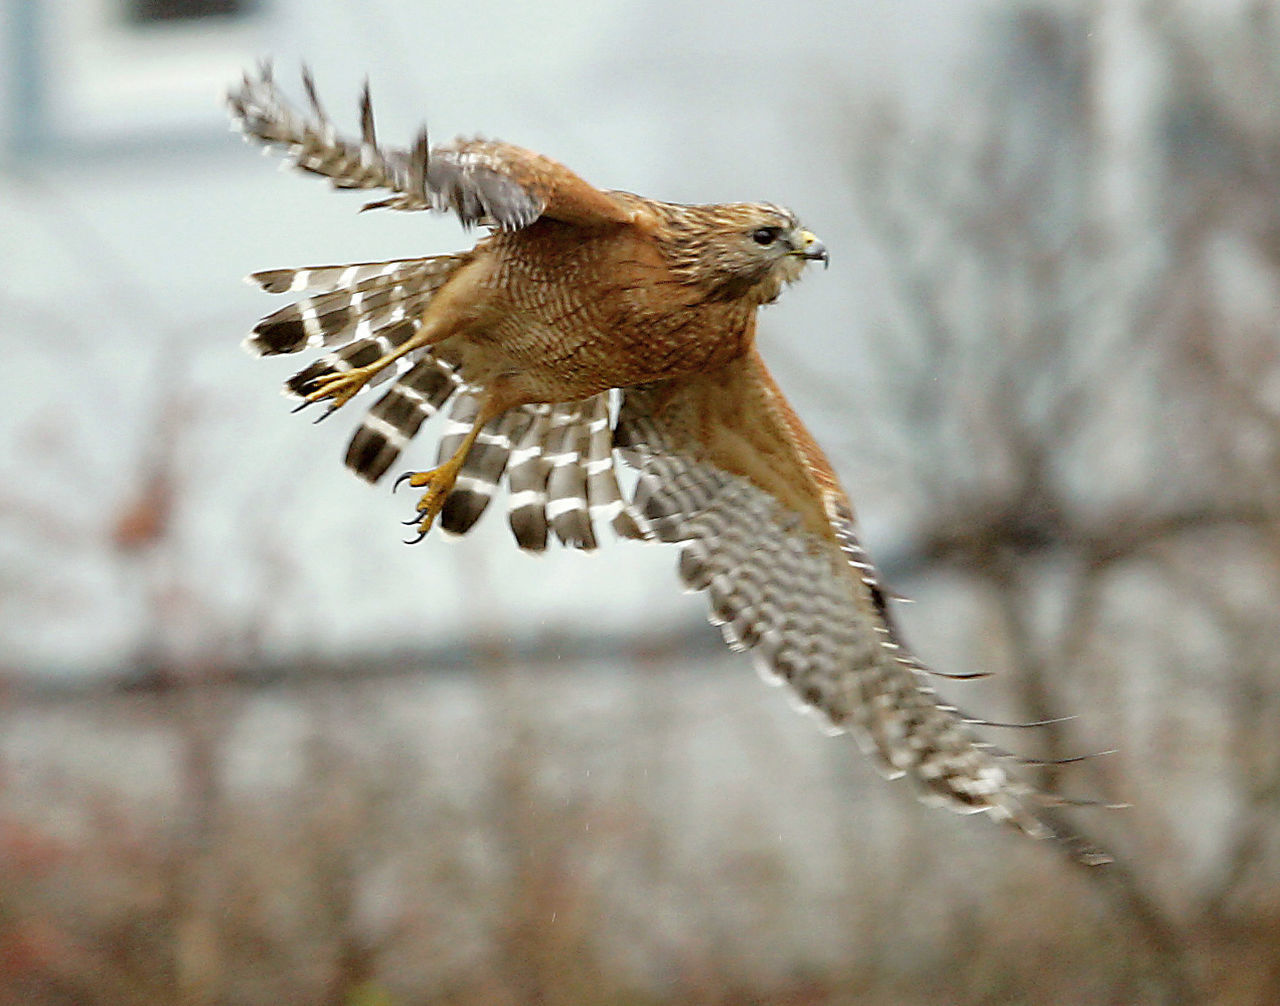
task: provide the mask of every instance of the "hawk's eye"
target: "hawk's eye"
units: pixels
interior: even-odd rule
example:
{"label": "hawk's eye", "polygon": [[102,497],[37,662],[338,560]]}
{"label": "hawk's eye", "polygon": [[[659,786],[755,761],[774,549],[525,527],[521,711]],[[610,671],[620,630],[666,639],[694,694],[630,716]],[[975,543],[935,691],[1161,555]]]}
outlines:
{"label": "hawk's eye", "polygon": [[752,237],[755,242],[763,246],[767,246],[773,243],[779,236],[781,232],[779,227],[763,227],[756,230],[752,233]]}

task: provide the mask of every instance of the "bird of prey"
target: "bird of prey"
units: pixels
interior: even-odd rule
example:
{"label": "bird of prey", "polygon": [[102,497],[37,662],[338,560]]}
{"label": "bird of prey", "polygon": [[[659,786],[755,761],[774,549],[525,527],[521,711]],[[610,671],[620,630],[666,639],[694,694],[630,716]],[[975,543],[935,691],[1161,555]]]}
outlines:
{"label": "bird of prey", "polygon": [[[598,526],[608,525],[621,537],[680,543],[678,573],[686,588],[707,591],[712,619],[730,646],[752,652],[765,678],[788,685],[832,732],[850,732],[886,775],[912,778],[924,799],[964,812],[984,812],[1038,838],[1056,836],[1039,809],[1062,801],[1019,776],[1008,755],[975,733],[982,723],[940,699],[924,666],[903,646],[881,581],[856,538],[853,509],[832,468],[773,380],[757,348],[757,313],[815,262],[828,263],[827,249],[789,210],[769,203],[682,205],[594,187],[551,158],[506,143],[467,138],[432,147],[424,128],[408,149],[385,148],[377,139],[367,81],[359,102],[359,138],[341,136],[327,117],[304,70],[305,111],[289,104],[265,64],[229,92],[229,109],[245,137],[279,149],[299,168],[344,189],[382,190],[365,208],[452,211],[463,224],[489,230],[469,251],[427,257],[256,272],[249,278],[267,292],[308,294],[257,322],[245,345],[260,355],[325,350],[285,384],[287,393],[334,411],[368,388],[383,387],[346,449],[346,466],[371,483],[381,478],[426,419],[447,408],[437,467],[399,478],[422,491],[414,519],[420,540],[438,519],[446,530],[463,533],[477,521],[505,479],[511,530],[521,549],[543,551],[552,536],[575,548],[596,548]],[[630,498],[619,488],[618,460],[639,472]],[[1097,850],[1063,837],[1085,863],[1107,859]]]}

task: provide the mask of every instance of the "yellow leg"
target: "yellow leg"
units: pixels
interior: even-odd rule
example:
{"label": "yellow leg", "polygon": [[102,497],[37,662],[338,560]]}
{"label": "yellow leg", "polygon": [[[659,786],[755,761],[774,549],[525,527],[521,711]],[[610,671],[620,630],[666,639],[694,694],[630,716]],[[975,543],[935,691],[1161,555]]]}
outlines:
{"label": "yellow leg", "polygon": [[409,543],[417,543],[423,539],[434,523],[455,483],[468,454],[486,423],[503,410],[486,403],[474,421],[473,425],[452,456],[442,464],[433,469],[419,472],[406,472],[399,477],[393,487],[393,491],[405,482],[414,487],[426,487],[426,491],[417,504],[417,516],[414,521],[419,529],[419,535]]}

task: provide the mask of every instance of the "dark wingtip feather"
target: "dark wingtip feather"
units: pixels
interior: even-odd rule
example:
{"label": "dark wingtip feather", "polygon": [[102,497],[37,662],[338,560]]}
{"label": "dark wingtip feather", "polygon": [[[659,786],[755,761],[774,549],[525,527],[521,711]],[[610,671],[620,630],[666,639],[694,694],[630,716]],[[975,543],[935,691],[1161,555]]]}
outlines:
{"label": "dark wingtip feather", "polygon": [[350,442],[344,460],[345,465],[359,477],[370,484],[374,484],[383,476],[400,452],[385,436],[364,426],[357,429]]}
{"label": "dark wingtip feather", "polygon": [[592,524],[587,514],[580,511],[573,511],[560,515],[550,521],[557,536],[563,545],[584,551],[591,551],[598,547]]}
{"label": "dark wingtip feather", "polygon": [[269,293],[277,293],[290,292],[293,288],[293,280],[298,271],[290,269],[279,269],[277,270],[265,270],[252,273],[244,277],[244,282],[257,286]]}
{"label": "dark wingtip feather", "polygon": [[487,507],[491,497],[468,489],[455,489],[447,498],[440,514],[440,524],[443,529],[454,534],[465,534],[475,525]]}
{"label": "dark wingtip feather", "polygon": [[313,391],[317,390],[317,382],[320,378],[334,372],[328,358],[322,357],[288,379],[284,385],[285,393],[290,396],[305,397]]}
{"label": "dark wingtip feather", "polygon": [[430,203],[430,196],[428,192],[428,173],[430,158],[430,142],[427,128],[424,124],[418,131],[409,157],[409,194]]}
{"label": "dark wingtip feather", "polygon": [[376,131],[371,99],[370,83],[367,76],[364,81],[359,101],[360,118],[362,142],[366,147],[376,148]]}
{"label": "dark wingtip feather", "polygon": [[303,63],[301,67],[301,78],[306,98],[313,114],[319,123],[327,124],[329,120],[320,102],[311,71],[307,64]]}
{"label": "dark wingtip feather", "polygon": [[263,356],[295,353],[306,347],[308,338],[303,322],[298,318],[275,320],[269,318],[259,321],[248,338],[252,343],[251,351]]}
{"label": "dark wingtip feather", "polygon": [[548,528],[544,510],[539,507],[526,507],[509,513],[509,524],[519,548],[531,552],[545,552],[548,544]]}

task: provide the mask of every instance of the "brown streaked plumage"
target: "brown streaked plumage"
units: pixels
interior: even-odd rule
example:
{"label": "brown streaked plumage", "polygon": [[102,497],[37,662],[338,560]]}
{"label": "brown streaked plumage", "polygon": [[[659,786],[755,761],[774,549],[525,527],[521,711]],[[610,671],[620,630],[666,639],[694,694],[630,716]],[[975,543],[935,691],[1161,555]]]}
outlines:
{"label": "brown streaked plumage", "polygon": [[[595,188],[547,157],[496,141],[462,140],[432,148],[423,130],[408,151],[377,144],[367,84],[360,101],[361,139],[344,140],[329,123],[304,72],[310,114],[300,114],[283,100],[265,66],[228,96],[232,112],[248,138],[283,147],[296,165],[341,187],[390,191],[367,207],[456,212],[463,223],[491,229],[469,252],[418,259],[259,272],[250,278],[270,293],[311,291],[311,295],[262,319],[246,341],[251,352],[273,354],[323,347],[329,350],[285,384],[304,403],[328,402],[330,412],[383,379],[390,384],[366,415],[347,449],[346,464],[372,483],[383,476],[425,420],[448,407],[436,469],[401,476],[426,491],[417,508],[420,538],[438,516],[447,531],[465,532],[478,520],[504,476],[510,491],[510,524],[520,547],[542,551],[551,535],[576,548],[597,547],[596,524],[607,521],[619,536],[681,543],[679,572],[687,588],[707,591],[713,619],[732,647],[752,650],[768,679],[784,683],[834,731],[851,731],[887,774],[912,777],[924,798],[964,812],[984,811],[1036,837],[1054,836],[1035,808],[1065,802],[1018,778],[1006,755],[973,732],[979,723],[938,698],[924,669],[902,646],[876,573],[857,542],[851,505],[826,459],[769,375],[755,345],[757,311],[827,251],[787,210],[769,204],[677,205]],[[619,491],[615,455],[640,471],[631,501]],[[1081,861],[1105,862],[1105,854],[1066,839]]]}

